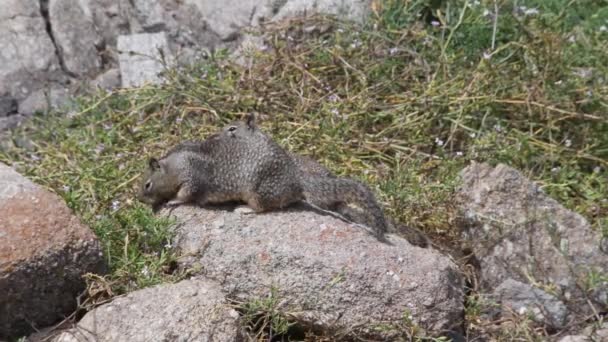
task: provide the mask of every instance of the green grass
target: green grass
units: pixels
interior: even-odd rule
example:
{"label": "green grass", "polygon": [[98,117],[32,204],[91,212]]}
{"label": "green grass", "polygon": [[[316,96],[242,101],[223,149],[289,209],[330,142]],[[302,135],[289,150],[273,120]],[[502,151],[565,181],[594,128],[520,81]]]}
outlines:
{"label": "green grass", "polygon": [[[15,132],[15,138],[25,134],[34,141],[30,148],[17,146],[0,153],[0,160],[13,165],[33,180],[57,192],[94,230],[102,240],[112,271],[106,278],[115,294],[180,277],[171,273],[175,257],[170,250],[170,222],[156,219],[149,209],[134,201],[134,186],[148,156],[158,155],[180,139],[203,138],[227,122],[248,112],[259,112],[261,126],[287,149],[316,158],[337,173],[366,181],[374,189],[390,214],[400,221],[423,230],[442,242],[455,239],[453,192],[458,183],[458,172],[472,160],[511,165],[542,185],[545,192],[569,208],[585,216],[597,230],[608,236],[608,60],[604,54],[608,49],[608,1],[526,1],[496,1],[412,1],[376,1],[371,22],[363,27],[323,17],[292,22],[286,35],[281,33],[285,25],[269,29],[269,51],[256,53],[255,63],[246,68],[231,64],[222,51],[206,64],[167,72],[169,81],[162,86],[102,93],[80,98],[77,111],[38,118],[33,130]],[[303,27],[331,25],[333,29],[319,36],[307,36]],[[521,335],[541,337],[544,332],[523,329]],[[497,20],[491,15],[498,8]]]}

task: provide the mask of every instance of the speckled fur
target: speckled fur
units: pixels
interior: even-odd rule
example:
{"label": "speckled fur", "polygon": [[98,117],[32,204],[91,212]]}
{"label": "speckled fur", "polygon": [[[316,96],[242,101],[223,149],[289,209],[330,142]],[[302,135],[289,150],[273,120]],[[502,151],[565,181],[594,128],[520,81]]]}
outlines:
{"label": "speckled fur", "polygon": [[[386,231],[399,234],[405,238],[413,245],[424,248],[430,247],[431,242],[427,236],[419,230],[399,223],[389,217],[385,216],[372,191],[365,185],[356,181],[337,177],[327,168],[311,158],[290,153],[298,168],[300,180],[303,185],[306,201],[322,209],[333,211],[353,222],[366,225],[375,229],[375,233],[379,235]],[[333,196],[327,196],[329,192]]]}
{"label": "speckled fur", "polygon": [[202,205],[210,203],[221,203],[233,201],[245,201],[256,213],[285,207],[304,198],[298,177],[296,165],[283,149],[267,136],[255,128],[252,116],[247,122],[232,123],[219,132],[202,141],[189,141],[177,145],[158,161],[151,160],[139,193],[139,199],[156,207],[164,203],[175,204],[196,202]]}
{"label": "speckled fur", "polygon": [[[296,175],[304,195],[304,201],[320,209],[332,211],[353,222],[365,225],[371,228],[380,240],[387,231],[387,223],[381,207],[377,202],[373,193],[367,186],[355,180],[337,177],[325,167],[309,157],[302,156],[288,152],[284,152],[294,164],[297,169]],[[256,127],[252,117],[250,123],[250,130],[239,129],[234,131],[230,134],[236,138],[256,141],[251,137],[263,136],[267,139],[271,139]],[[279,158],[285,158],[282,153]],[[282,150],[278,145],[273,144]]]}

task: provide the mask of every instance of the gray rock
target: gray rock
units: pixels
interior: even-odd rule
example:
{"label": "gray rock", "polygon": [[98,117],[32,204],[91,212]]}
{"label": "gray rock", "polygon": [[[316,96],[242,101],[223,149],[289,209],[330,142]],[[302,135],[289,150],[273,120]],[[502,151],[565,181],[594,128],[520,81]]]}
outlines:
{"label": "gray rock", "polygon": [[67,72],[80,77],[87,76],[91,76],[97,73],[101,67],[101,58],[96,48],[102,44],[101,38],[97,33],[93,23],[92,15],[87,7],[80,5],[84,2],[77,0],[49,0],[49,15],[53,36]]}
{"label": "gray rock", "polygon": [[168,46],[166,36],[164,32],[151,34],[146,33],[118,37],[118,43],[120,71],[122,82],[124,88],[141,86],[147,83],[158,84],[163,81],[159,74],[165,69],[164,62],[168,68],[173,64],[173,58]]}
{"label": "gray rock", "polygon": [[588,296],[599,311],[608,308],[608,282],[597,278],[591,289],[580,288],[579,284],[589,284],[591,274],[606,274],[608,270],[608,256],[600,248],[601,237],[582,216],[566,209],[556,201],[544,194],[539,186],[525,178],[519,171],[501,164],[495,167],[484,164],[473,163],[461,172],[463,182],[458,192],[460,205],[467,222],[463,232],[463,238],[468,241],[481,265],[482,289],[489,293],[509,278],[525,283],[542,284],[555,290],[555,295],[567,305],[570,312],[585,316],[593,312],[587,300]]}
{"label": "gray rock", "polygon": [[76,297],[85,287],[85,283],[81,276],[88,272],[103,273],[105,269],[101,248],[95,235],[72,214],[70,210],[58,196],[49,192],[34,184],[20,175],[11,168],[0,163],[0,339],[24,335],[38,326],[50,325],[72,313],[76,307]]}
{"label": "gray rock", "polygon": [[6,96],[0,96],[0,118],[6,117],[16,113],[17,111],[17,101],[13,97],[9,95],[4,95]]}
{"label": "gray rock", "polygon": [[69,94],[67,89],[59,87],[53,87],[45,89],[40,89],[32,92],[29,96],[19,103],[18,110],[20,114],[27,115],[32,115],[38,112],[45,113],[52,109],[56,109],[62,107],[68,102]]}
{"label": "gray rock", "polygon": [[271,290],[275,289],[283,311],[301,324],[329,331],[340,331],[345,333],[384,339],[393,339],[406,314],[423,329],[435,333],[461,322],[463,311],[463,282],[455,264],[435,250],[415,247],[400,237],[389,235],[390,244],[380,243],[365,230],[331,217],[296,208],[259,214],[243,214],[238,211],[210,210],[181,205],[171,211],[165,209],[162,213],[175,215],[179,223],[175,243],[181,253],[180,266],[194,269],[204,267],[199,273],[220,282],[224,290],[241,301],[267,297]]}
{"label": "gray rock", "polygon": [[0,46],[4,47],[0,51],[0,93],[19,101],[28,96],[30,92],[37,89],[48,80],[55,80],[60,79],[62,74],[53,44],[45,29],[45,23],[41,15],[39,1],[33,0],[4,0],[0,12]]}
{"label": "gray rock", "polygon": [[580,335],[567,335],[569,336],[565,336],[559,339],[558,342],[592,342],[592,341],[588,336]]}
{"label": "gray rock", "polygon": [[[19,126],[23,121],[26,118],[22,115],[16,114],[18,115],[13,115],[6,117],[0,117],[0,132],[6,131],[14,128]],[[0,146],[2,146],[1,143]]]}
{"label": "gray rock", "polygon": [[121,83],[120,71],[116,68],[110,69],[96,77],[91,83],[91,87],[95,89],[111,90],[120,87]]}
{"label": "gray rock", "polygon": [[527,284],[522,283],[512,279],[507,279],[493,291],[493,299],[502,305],[503,316],[508,316],[510,312],[514,312],[518,314],[524,314],[529,316],[536,321],[542,323],[549,322],[552,327],[559,328],[563,328],[567,322],[567,308],[565,304],[557,298],[542,290]]}
{"label": "gray rock", "polygon": [[240,331],[237,312],[229,306],[218,285],[208,280],[190,279],[174,284],[166,284],[132,292],[126,296],[114,299],[111,303],[98,307],[87,313],[74,329],[64,332],[53,340],[54,342],[123,341],[143,342],[158,341],[240,341]]}
{"label": "gray rock", "polygon": [[280,9],[277,14],[273,17],[273,20],[279,20],[304,14],[308,15],[317,13],[332,14],[343,18],[361,22],[369,15],[371,6],[371,0],[287,0],[285,4]]}
{"label": "gray rock", "polygon": [[201,19],[207,23],[207,27],[211,30],[223,41],[232,39],[239,34],[241,28],[249,26],[256,26],[259,22],[259,18],[264,18],[269,19],[272,15],[272,9],[269,2],[257,0],[228,0],[219,2],[212,0],[190,0],[189,3],[195,5],[201,15]]}

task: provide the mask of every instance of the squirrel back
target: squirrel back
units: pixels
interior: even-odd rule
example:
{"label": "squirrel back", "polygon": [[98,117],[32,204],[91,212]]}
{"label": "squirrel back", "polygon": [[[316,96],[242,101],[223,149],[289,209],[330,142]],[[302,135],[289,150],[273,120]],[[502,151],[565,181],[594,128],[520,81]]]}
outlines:
{"label": "squirrel back", "polygon": [[212,135],[203,141],[187,141],[174,146],[159,160],[151,157],[139,195],[139,199],[156,207],[164,203],[177,204],[189,202],[196,202],[202,205],[209,203],[222,203],[232,201],[245,201],[256,213],[286,206],[303,199],[302,188],[298,179],[297,168],[294,162],[281,147],[256,127],[253,115],[244,122],[235,122],[228,125],[220,132]]}

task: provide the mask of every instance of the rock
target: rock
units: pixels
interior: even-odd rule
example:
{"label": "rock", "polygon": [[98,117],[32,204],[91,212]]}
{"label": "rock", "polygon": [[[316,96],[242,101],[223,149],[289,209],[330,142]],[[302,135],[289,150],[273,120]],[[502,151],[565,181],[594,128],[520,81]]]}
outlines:
{"label": "rock", "polygon": [[12,116],[4,117],[0,117],[0,132],[1,132],[12,129],[18,126],[25,118],[24,116],[20,115],[10,115]]}
{"label": "rock", "polygon": [[51,87],[53,88],[41,89],[34,91],[25,99],[20,103],[18,109],[20,114],[27,115],[32,115],[38,112],[45,113],[52,109],[56,109],[61,107],[67,103],[69,97],[68,90],[60,87]]}
{"label": "rock", "polygon": [[59,79],[62,73],[53,43],[45,30],[45,23],[42,16],[39,1],[33,0],[4,0],[0,12],[0,46],[4,47],[0,51],[0,93],[3,97],[7,95],[19,102],[32,91],[39,89],[39,85],[45,81]]}
{"label": "rock", "polygon": [[158,84],[163,81],[159,74],[163,71],[165,67],[162,62],[163,58],[167,66],[171,66],[173,58],[169,50],[165,32],[150,34],[137,34],[118,37],[118,43],[120,71],[123,87],[137,87],[149,83]]}
{"label": "rock", "polygon": [[95,89],[102,89],[108,91],[120,87],[121,83],[120,71],[116,68],[110,69],[96,77],[91,83],[91,87]]}
{"label": "rock", "polygon": [[271,7],[262,1],[256,0],[228,0],[224,1],[204,0],[190,0],[189,3],[193,4],[201,15],[201,19],[207,23],[208,29],[213,31],[222,41],[233,40],[240,33],[240,29],[244,27],[258,25],[260,16],[267,19],[272,15]]}
{"label": "rock", "polygon": [[369,15],[371,7],[371,0],[312,0],[287,0],[284,6],[282,6],[278,12],[273,18],[273,20],[279,20],[300,15],[306,14],[306,15],[318,13],[331,14],[350,20],[361,22]]}
{"label": "rock", "polygon": [[34,184],[20,175],[11,168],[0,163],[0,339],[22,335],[32,331],[34,327],[50,325],[72,313],[76,307],[76,297],[85,289],[85,283],[81,276],[87,272],[102,273],[105,268],[101,248],[95,235],[75,217],[59,197]]}
{"label": "rock", "polygon": [[0,118],[3,118],[11,115],[17,112],[17,102],[15,99],[8,95],[4,96],[0,96]]}
{"label": "rock", "polygon": [[557,298],[540,289],[534,287],[528,284],[525,284],[509,278],[497,287],[493,292],[496,301],[503,307],[503,312],[502,316],[508,316],[510,312],[531,316],[536,322],[549,322],[551,326],[559,329],[564,327],[567,322],[567,309],[564,303]]}
{"label": "rock", "polygon": [[87,7],[82,7],[82,1],[76,0],[49,0],[49,15],[53,36],[57,47],[61,56],[66,71],[75,76],[81,77],[94,75],[101,69],[101,58],[96,47],[101,47],[102,43],[101,37],[97,33],[93,23],[92,15]]}
{"label": "rock", "polygon": [[74,329],[64,332],[53,340],[54,342],[121,341],[240,341],[240,330],[237,312],[229,306],[218,285],[208,280],[190,279],[174,284],[166,284],[140,290],[130,293],[124,297],[120,297],[87,313]]}
{"label": "rock", "polygon": [[188,206],[180,206],[171,211],[166,209],[162,213],[175,215],[179,223],[175,243],[181,254],[180,266],[191,269],[204,268],[198,273],[220,282],[224,291],[230,293],[240,301],[264,298],[274,289],[282,309],[300,324],[330,331],[339,331],[388,340],[393,339],[406,313],[417,325],[430,332],[437,332],[460,324],[463,317],[463,282],[455,264],[435,250],[415,247],[400,237],[389,235],[390,244],[380,243],[366,230],[331,217],[296,208],[259,214],[242,214],[237,211],[209,210]]}
{"label": "rock", "polygon": [[570,336],[565,336],[557,341],[560,342],[592,342],[592,341],[588,336],[578,335],[568,335]]}
{"label": "rock", "polygon": [[[588,296],[599,312],[608,308],[608,282],[599,278],[590,278],[590,274],[606,274],[608,270],[608,256],[600,248],[601,234],[592,229],[588,222],[580,215],[568,210],[542,192],[539,186],[528,180],[517,170],[501,164],[495,167],[485,164],[473,163],[461,172],[462,184],[457,194],[462,212],[466,220],[462,235],[471,247],[481,266],[482,291],[490,293],[509,278],[525,284],[541,285],[552,290],[554,295],[566,305],[570,313],[587,316],[593,312],[587,300]],[[591,289],[579,287],[593,282]]]}

